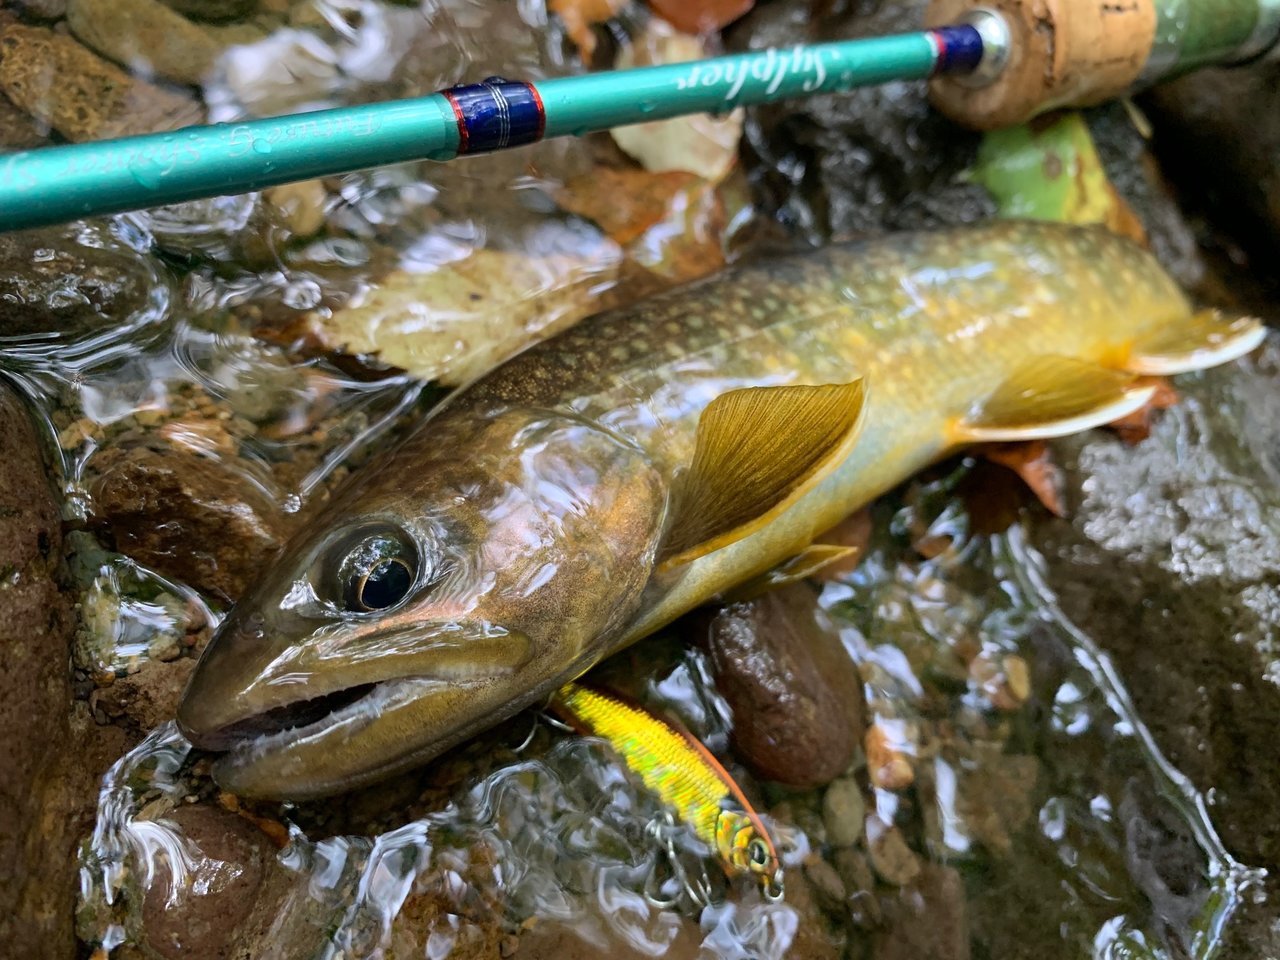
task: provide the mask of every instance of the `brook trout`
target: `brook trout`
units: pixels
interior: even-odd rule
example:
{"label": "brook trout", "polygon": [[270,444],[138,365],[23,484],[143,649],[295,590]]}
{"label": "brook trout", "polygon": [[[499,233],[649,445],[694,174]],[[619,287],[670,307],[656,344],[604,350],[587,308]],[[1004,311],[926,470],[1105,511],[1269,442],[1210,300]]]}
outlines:
{"label": "brook trout", "polygon": [[297,798],[330,794],[412,767],[545,697],[601,660],[716,595],[791,559],[805,560],[817,534],[927,465],[973,442],[1056,437],[1114,420],[1144,405],[1153,390],[1138,377],[1198,369],[1239,357],[1261,342],[1265,330],[1257,320],[1196,311],[1149,253],[1100,229],[999,221],[950,232],[904,235],[739,267],[624,309],[603,313],[519,355],[447,399],[404,442],[360,471],[293,541],[222,623],[194,672],[177,715],[182,730],[199,747],[223,752],[214,773],[224,788],[247,795]]}

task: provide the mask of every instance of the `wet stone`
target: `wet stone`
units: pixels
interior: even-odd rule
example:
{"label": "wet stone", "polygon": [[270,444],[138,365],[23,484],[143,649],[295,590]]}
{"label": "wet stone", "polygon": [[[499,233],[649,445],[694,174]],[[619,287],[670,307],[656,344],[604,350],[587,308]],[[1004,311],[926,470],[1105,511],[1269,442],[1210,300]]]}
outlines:
{"label": "wet stone", "polygon": [[195,659],[190,657],[169,662],[145,663],[138,672],[118,678],[108,686],[94,692],[91,698],[91,706],[96,716],[112,721],[127,720],[129,726],[139,733],[144,733],[173,718],[186,683],[195,665]]}
{"label": "wet stone", "polygon": [[[219,807],[207,805],[183,806],[165,816],[205,859],[216,863],[203,865],[214,881],[198,885],[199,893],[184,884],[174,891],[168,858],[156,858],[156,873],[142,903],[142,916],[146,948],[165,960],[223,960],[233,956],[235,931],[251,913],[266,872],[274,865],[274,848],[267,836],[245,819]],[[170,906],[170,897],[176,895],[177,908]]]}
{"label": "wet stone", "polygon": [[970,942],[963,880],[954,868],[925,862],[914,881],[895,898],[884,898],[885,925],[875,935],[872,957],[877,960],[970,960]]}
{"label": "wet stone", "polygon": [[216,23],[247,18],[257,12],[260,0],[163,0],[164,4],[183,16],[195,20]]}
{"label": "wet stone", "polygon": [[863,723],[862,685],[858,670],[842,645],[837,629],[817,606],[815,594],[805,584],[795,584],[726,607],[713,617],[705,634],[719,690],[731,707],[734,719],[733,738],[736,749],[761,777],[797,787],[820,786],[847,769],[860,742]]}
{"label": "wet stone", "polygon": [[133,71],[195,85],[200,83],[213,67],[220,48],[211,35],[158,0],[69,0],[67,20],[73,34],[81,41],[101,54]]}
{"label": "wet stone", "polygon": [[37,122],[5,96],[0,95],[0,152],[24,150],[46,145],[48,138],[48,128]]}
{"label": "wet stone", "polygon": [[869,838],[869,850],[871,863],[877,875],[887,882],[896,886],[903,886],[912,882],[921,872],[921,862],[918,856],[911,850],[898,827],[885,827],[881,824],[877,824],[878,829],[872,832]]}
{"label": "wet stone", "polygon": [[225,600],[235,600],[275,553],[284,538],[283,515],[251,481],[227,462],[174,447],[159,450],[138,447],[103,451],[92,464],[98,474],[92,490],[99,517],[115,541],[117,549],[152,568]]}
{"label": "wet stone", "polygon": [[71,794],[82,778],[67,773],[74,749],[69,722],[72,696],[67,667],[72,615],[58,584],[61,543],[59,512],[46,478],[37,441],[25,408],[0,380],[0,578],[0,653],[6,666],[0,675],[0,824],[0,944],[23,945],[23,957],[59,958],[73,955],[72,906],[77,830],[83,825],[74,807],[81,798]]}
{"label": "wet stone", "polygon": [[134,78],[115,65],[103,60],[71,37],[48,29],[0,20],[0,91],[25,112],[73,141],[86,141],[166,130],[201,122],[204,113],[194,98]]}
{"label": "wet stone", "polygon": [[829,785],[823,798],[823,818],[828,843],[836,847],[853,846],[863,835],[865,816],[865,801],[860,787],[854,778],[838,778]]}
{"label": "wet stone", "polygon": [[1190,197],[1252,247],[1262,262],[1273,262],[1280,249],[1280,167],[1275,163],[1280,146],[1280,63],[1269,57],[1244,68],[1201,70],[1151,91],[1142,102],[1155,126],[1155,147],[1174,181],[1187,186]]}
{"label": "wet stone", "polygon": [[[965,183],[960,176],[975,156],[979,136],[956,126],[928,107],[924,82],[892,82],[881,85],[750,109],[745,134],[745,159],[763,203],[808,241],[975,222],[994,215],[994,201],[980,185]],[[918,30],[926,4],[921,0],[820,5],[820,10],[805,0],[783,0],[758,6],[726,33],[732,51],[760,50],[822,40],[850,39]]]}
{"label": "wet stone", "polygon": [[68,0],[18,0],[18,4],[27,15],[37,19],[56,20],[65,16]]}
{"label": "wet stone", "polygon": [[162,281],[149,259],[114,239],[106,229],[80,225],[0,234],[0,340],[13,336],[81,333],[110,325],[118,327],[126,324],[146,308]]}

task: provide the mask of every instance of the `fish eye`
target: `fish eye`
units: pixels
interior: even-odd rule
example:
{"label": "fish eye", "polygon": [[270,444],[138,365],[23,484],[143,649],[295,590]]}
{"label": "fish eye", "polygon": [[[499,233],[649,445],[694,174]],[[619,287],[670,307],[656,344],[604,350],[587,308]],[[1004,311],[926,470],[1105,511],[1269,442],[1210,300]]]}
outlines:
{"label": "fish eye", "polygon": [[767,845],[761,838],[756,838],[751,841],[748,847],[748,854],[751,864],[756,867],[764,867],[768,865],[770,860],[769,850]]}
{"label": "fish eye", "polygon": [[417,579],[419,560],[417,551],[406,532],[389,525],[359,531],[355,537],[345,539],[336,551],[337,562],[330,595],[339,599],[340,607],[351,612],[369,612],[387,609],[396,605],[408,595]]}

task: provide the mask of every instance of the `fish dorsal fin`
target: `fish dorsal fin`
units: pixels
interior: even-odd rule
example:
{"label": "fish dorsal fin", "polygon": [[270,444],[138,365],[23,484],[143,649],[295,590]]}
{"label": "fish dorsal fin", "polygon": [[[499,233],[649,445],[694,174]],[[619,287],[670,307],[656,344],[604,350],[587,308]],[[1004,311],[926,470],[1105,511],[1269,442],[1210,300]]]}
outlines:
{"label": "fish dorsal fin", "polygon": [[729,593],[725,598],[731,602],[745,601],[782,586],[800,581],[812,576],[827,566],[861,552],[861,547],[835,544],[812,544],[797,554],[762,574],[747,581]]}
{"label": "fish dorsal fin", "polygon": [[1142,407],[1152,397],[1154,385],[1139,383],[1134,375],[1076,359],[1058,356],[1043,356],[1032,359],[1020,367],[985,400],[951,426],[951,439],[957,443],[990,442],[1039,439],[1064,436],[1114,421]]}
{"label": "fish dorsal fin", "polygon": [[1130,356],[1120,365],[1132,372],[1147,375],[1169,375],[1212,367],[1235,359],[1251,351],[1262,342],[1266,334],[1266,327],[1259,319],[1246,316],[1228,316],[1216,310],[1203,310],[1177,321],[1166,323],[1134,342]]}
{"label": "fish dorsal fin", "polygon": [[659,572],[691,561],[748,536],[775,518],[846,459],[856,440],[864,404],[864,385],[861,379],[840,385],[756,387],[734,390],[717,397],[704,409],[697,427],[693,461],[679,488],[671,525],[660,556]]}

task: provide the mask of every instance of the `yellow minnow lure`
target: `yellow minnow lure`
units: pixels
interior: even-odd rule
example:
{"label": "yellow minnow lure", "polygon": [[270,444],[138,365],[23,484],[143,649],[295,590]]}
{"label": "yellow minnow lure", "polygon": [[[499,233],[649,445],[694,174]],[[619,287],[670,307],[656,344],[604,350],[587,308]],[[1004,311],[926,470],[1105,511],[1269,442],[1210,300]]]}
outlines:
{"label": "yellow minnow lure", "polygon": [[701,840],[716,851],[728,876],[750,875],[757,880],[766,899],[779,900],[783,894],[782,866],[769,832],[728,772],[694,736],[680,731],[620,699],[571,682],[557,690],[549,706],[583,734],[604,738],[631,769]]}

